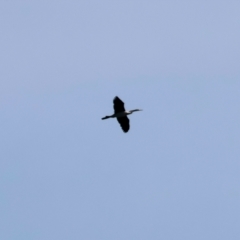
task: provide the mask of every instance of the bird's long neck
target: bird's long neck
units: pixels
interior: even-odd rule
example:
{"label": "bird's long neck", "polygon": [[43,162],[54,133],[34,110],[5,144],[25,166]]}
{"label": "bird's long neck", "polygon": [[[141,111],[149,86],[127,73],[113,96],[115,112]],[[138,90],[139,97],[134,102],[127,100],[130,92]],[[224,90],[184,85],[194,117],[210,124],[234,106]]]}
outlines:
{"label": "bird's long neck", "polygon": [[139,109],[135,109],[133,110],[128,111],[132,113],[138,111],[139,111]]}

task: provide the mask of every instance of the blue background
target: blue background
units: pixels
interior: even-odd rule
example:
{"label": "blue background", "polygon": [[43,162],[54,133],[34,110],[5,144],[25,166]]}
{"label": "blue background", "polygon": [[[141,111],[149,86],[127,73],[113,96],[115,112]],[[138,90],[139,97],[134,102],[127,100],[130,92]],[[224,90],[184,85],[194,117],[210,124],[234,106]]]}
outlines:
{"label": "blue background", "polygon": [[[0,238],[6,240],[116,239],[213,240],[240,240],[240,178],[239,149],[240,61],[240,1],[164,1],[142,0],[114,1],[0,1],[0,50],[0,217]],[[112,100],[117,95],[124,101],[127,109],[143,108],[144,112],[137,112],[130,116],[131,130],[125,135],[115,119],[101,121],[102,117],[113,113]]]}

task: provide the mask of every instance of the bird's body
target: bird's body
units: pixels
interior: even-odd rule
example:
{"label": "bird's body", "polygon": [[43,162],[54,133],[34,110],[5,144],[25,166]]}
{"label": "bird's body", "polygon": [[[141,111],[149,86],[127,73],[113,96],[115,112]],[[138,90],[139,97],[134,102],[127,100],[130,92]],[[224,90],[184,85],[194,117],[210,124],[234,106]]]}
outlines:
{"label": "bird's body", "polygon": [[128,119],[127,115],[129,115],[136,111],[141,111],[141,109],[136,109],[128,111],[126,111],[124,107],[124,103],[121,99],[116,96],[113,101],[114,105],[114,114],[112,115],[103,117],[102,120],[110,118],[117,118],[117,122],[118,121],[122,128],[125,133],[128,132],[128,131],[130,127],[129,123],[129,119]]}

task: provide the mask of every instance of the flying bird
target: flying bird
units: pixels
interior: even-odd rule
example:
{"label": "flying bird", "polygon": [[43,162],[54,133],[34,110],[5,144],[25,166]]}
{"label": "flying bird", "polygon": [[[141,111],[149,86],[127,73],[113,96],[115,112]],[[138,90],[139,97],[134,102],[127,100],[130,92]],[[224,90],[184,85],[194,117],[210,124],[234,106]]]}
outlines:
{"label": "flying bird", "polygon": [[129,122],[129,118],[126,116],[129,115],[136,111],[143,111],[140,109],[136,109],[128,111],[126,111],[124,107],[124,103],[121,99],[116,96],[113,100],[114,114],[112,115],[103,117],[102,120],[104,120],[110,118],[117,118],[117,120],[119,123],[123,131],[126,133],[128,132],[130,127]]}

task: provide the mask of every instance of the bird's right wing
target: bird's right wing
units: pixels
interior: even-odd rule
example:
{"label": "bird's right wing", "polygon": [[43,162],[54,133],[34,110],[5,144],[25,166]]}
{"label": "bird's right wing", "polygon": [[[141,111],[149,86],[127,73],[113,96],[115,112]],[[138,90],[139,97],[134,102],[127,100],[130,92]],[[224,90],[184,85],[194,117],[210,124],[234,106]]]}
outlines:
{"label": "bird's right wing", "polygon": [[114,107],[115,113],[124,112],[125,110],[124,106],[124,102],[119,98],[116,96],[113,101],[114,105]]}

